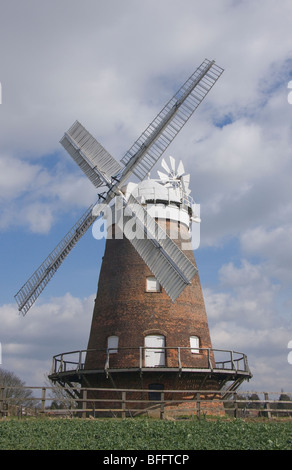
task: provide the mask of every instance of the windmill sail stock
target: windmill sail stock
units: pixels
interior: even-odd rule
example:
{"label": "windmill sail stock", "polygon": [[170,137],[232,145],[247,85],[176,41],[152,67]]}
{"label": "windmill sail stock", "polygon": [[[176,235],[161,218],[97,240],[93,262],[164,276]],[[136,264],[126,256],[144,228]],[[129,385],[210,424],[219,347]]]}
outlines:
{"label": "windmill sail stock", "polygon": [[92,212],[93,205],[91,205],[66,235],[44,261],[18,292],[15,296],[15,298],[19,306],[19,310],[24,316],[41,293],[57,270],[73,248],[80,239],[96,219]]}
{"label": "windmill sail stock", "polygon": [[214,61],[210,61],[206,59],[204,61],[165,106],[121,160],[125,167],[121,172],[122,178],[126,178],[129,174],[133,173],[142,181],[156,163],[185,124],[214,85],[224,70],[217,66]]}
{"label": "windmill sail stock", "polygon": [[[60,142],[74,160],[96,188],[107,186],[107,191],[99,195],[98,204],[91,206],[61,241],[18,292],[15,296],[20,312],[25,315],[72,249],[113,198],[118,195],[122,195],[121,189],[132,173],[142,181],[150,171],[214,85],[224,70],[213,62],[205,59],[202,63],[155,118],[123,157],[121,161],[123,168],[86,129],[77,121],[65,133]],[[196,273],[196,268],[190,266],[190,262],[170,238],[164,234],[159,238],[152,236],[143,247],[140,240],[130,240],[165,289],[173,302]],[[149,232],[151,224],[142,229]],[[155,263],[152,261],[157,258]]]}

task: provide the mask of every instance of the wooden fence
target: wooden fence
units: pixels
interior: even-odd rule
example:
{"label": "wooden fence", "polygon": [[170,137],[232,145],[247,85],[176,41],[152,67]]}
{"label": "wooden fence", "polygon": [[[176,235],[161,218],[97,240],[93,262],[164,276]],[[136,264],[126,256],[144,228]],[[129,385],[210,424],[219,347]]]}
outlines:
{"label": "wooden fence", "polygon": [[[0,419],[9,416],[34,416],[73,417],[78,416],[84,418],[89,416],[95,418],[105,416],[119,417],[123,418],[141,415],[154,416],[163,419],[167,416],[180,417],[196,417],[200,419],[207,414],[218,414],[212,405],[216,404],[220,415],[224,415],[237,418],[252,417],[292,417],[292,403],[291,394],[275,392],[222,391],[210,390],[159,390],[87,388],[68,388],[66,395],[60,396],[60,387],[0,387]],[[21,392],[25,389],[31,390],[31,396],[21,399]],[[167,398],[171,395],[171,399]]]}

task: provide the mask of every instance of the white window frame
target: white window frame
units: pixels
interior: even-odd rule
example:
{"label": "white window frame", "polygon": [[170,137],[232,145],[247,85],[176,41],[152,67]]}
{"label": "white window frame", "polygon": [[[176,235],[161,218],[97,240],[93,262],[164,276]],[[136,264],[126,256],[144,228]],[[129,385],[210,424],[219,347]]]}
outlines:
{"label": "white window frame", "polygon": [[114,354],[118,352],[118,349],[119,337],[115,335],[112,335],[107,338],[107,347],[109,354]]}
{"label": "white window frame", "polygon": [[161,292],[161,286],[157,279],[153,276],[147,276],[146,279],[146,292]]}
{"label": "white window frame", "polygon": [[164,335],[158,334],[152,334],[145,336],[144,340],[145,356],[145,367],[164,367],[166,358],[165,357],[165,343],[166,339]]}
{"label": "white window frame", "polygon": [[191,353],[194,354],[199,354],[200,352],[199,348],[200,346],[200,341],[198,336],[193,335],[191,336],[190,337],[190,343]]}

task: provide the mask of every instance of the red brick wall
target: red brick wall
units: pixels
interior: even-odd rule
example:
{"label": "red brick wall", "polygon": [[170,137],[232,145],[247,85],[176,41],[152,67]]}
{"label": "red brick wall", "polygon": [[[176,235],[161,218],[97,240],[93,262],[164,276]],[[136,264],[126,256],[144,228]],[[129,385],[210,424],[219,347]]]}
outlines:
{"label": "red brick wall", "polygon": [[[160,413],[160,405],[159,401],[152,401],[149,405],[148,400],[153,400],[149,394],[150,390],[148,385],[163,384],[163,388],[161,392],[165,393],[161,399],[172,402],[165,405],[165,416],[174,416],[174,413],[187,415],[196,413],[197,407],[197,393],[193,390],[209,390],[213,393],[204,393],[200,395],[201,405],[201,412],[207,414],[220,415],[224,414],[224,406],[219,394],[214,393],[215,390],[219,390],[220,387],[216,380],[208,378],[203,374],[184,373],[180,375],[176,372],[157,372],[154,371],[141,374],[140,376],[139,372],[123,373],[112,373],[106,378],[105,374],[100,373],[90,377],[90,386],[100,388],[99,392],[93,391],[89,391],[87,397],[89,400],[92,398],[99,401],[93,402],[89,402],[88,407],[93,407],[101,409],[106,409],[119,410],[123,406],[121,405],[122,393],[116,389],[124,389],[132,388],[133,392],[126,391],[127,408],[134,410],[142,410],[151,407],[150,411],[156,412]],[[174,393],[170,390],[179,390],[179,393]],[[113,389],[111,391],[102,391],[107,388]],[[181,394],[182,389],[187,391]],[[138,404],[138,400],[143,401]]]}

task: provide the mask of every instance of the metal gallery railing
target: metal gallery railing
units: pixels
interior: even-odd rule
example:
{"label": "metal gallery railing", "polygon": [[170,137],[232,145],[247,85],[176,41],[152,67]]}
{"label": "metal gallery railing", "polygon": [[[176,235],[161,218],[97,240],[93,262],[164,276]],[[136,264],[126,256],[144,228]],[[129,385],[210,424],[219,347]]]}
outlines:
{"label": "metal gallery railing", "polygon": [[[119,369],[135,368],[140,370],[149,369],[160,367],[167,369],[171,368],[180,370],[187,369],[200,369],[214,371],[228,371],[250,373],[246,354],[237,351],[205,348],[197,348],[194,353],[194,348],[188,347],[141,347],[137,348],[125,348],[93,349],[70,351],[53,356],[52,374],[83,371],[85,368],[86,355],[92,355],[96,360],[99,365],[95,368],[107,371]],[[157,352],[163,356],[163,360],[161,364],[149,365],[146,359],[146,353]],[[127,358],[116,365],[116,358],[118,354],[126,354]]]}

